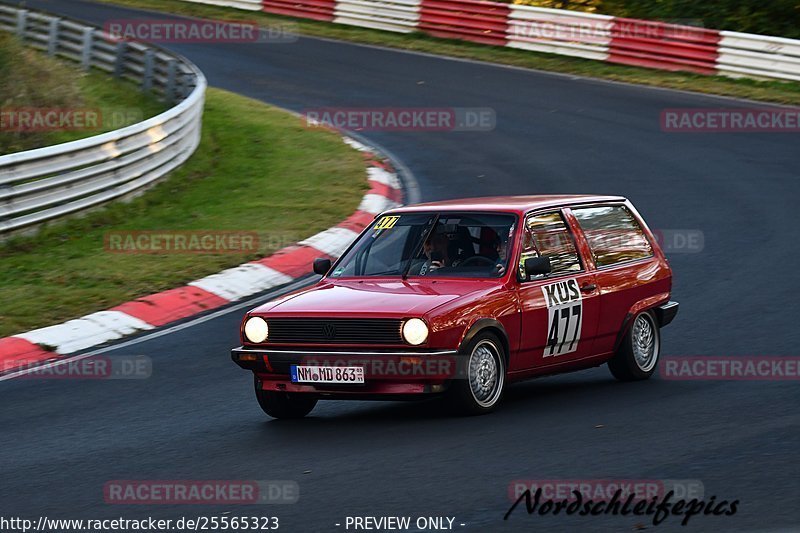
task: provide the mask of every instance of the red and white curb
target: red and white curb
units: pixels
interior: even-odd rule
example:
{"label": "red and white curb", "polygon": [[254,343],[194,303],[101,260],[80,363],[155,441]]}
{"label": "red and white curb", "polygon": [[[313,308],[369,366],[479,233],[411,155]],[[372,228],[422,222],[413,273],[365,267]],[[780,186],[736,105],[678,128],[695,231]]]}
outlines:
{"label": "red and white curb", "polygon": [[124,337],[142,331],[149,330],[217,308],[259,292],[283,285],[310,273],[310,265],[315,257],[338,258],[363,229],[382,211],[401,205],[402,195],[401,183],[393,167],[373,149],[349,137],[344,137],[344,143],[363,153],[367,167],[367,177],[370,188],[353,214],[339,224],[265,258],[240,265],[189,283],[185,286],[142,297],[106,310],[93,313],[73,320],[0,339],[0,373],[36,364]]}

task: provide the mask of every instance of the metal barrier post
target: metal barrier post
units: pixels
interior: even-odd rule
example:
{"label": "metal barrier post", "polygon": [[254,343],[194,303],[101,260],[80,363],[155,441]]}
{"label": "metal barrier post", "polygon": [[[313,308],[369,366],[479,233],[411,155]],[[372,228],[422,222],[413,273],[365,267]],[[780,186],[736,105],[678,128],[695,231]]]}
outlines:
{"label": "metal barrier post", "polygon": [[176,80],[176,61],[173,59],[169,59],[167,62],[167,78],[165,90],[165,96],[167,101],[172,102],[176,101],[176,92],[175,88]]}
{"label": "metal barrier post", "polygon": [[93,39],[95,30],[92,28],[85,28],[83,32],[83,40],[81,56],[81,65],[84,70],[89,70],[91,63]]}
{"label": "metal barrier post", "polygon": [[16,34],[20,39],[24,39],[27,22],[27,10],[19,10],[17,14],[16,29]]}
{"label": "metal barrier post", "polygon": [[147,49],[144,54],[144,70],[142,82],[142,88],[144,91],[148,91],[152,89],[153,83],[154,57],[154,53],[151,49]]}
{"label": "metal barrier post", "polygon": [[56,54],[58,40],[59,22],[59,18],[51,18],[49,24],[48,38],[47,49],[47,54],[52,57]]}
{"label": "metal barrier post", "polygon": [[127,43],[123,41],[119,41],[116,45],[115,50],[114,77],[121,78],[124,72],[124,68],[125,56],[127,52]]}

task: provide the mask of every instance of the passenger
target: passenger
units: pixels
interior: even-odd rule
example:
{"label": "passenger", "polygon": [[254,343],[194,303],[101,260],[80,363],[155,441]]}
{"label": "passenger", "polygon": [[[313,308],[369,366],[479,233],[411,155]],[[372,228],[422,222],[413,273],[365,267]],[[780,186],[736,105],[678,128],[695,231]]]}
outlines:
{"label": "passenger", "polygon": [[502,235],[498,235],[495,241],[495,249],[498,256],[496,260],[495,269],[497,276],[501,276],[505,273],[506,269],[508,246],[508,239],[503,237]]}

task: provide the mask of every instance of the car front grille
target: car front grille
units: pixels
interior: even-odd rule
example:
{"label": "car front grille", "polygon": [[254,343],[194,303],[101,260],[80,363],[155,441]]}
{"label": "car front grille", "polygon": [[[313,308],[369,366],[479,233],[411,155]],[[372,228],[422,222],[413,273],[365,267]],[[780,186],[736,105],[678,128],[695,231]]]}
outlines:
{"label": "car front grille", "polygon": [[347,344],[403,344],[401,333],[402,319],[356,319],[330,318],[269,318],[269,343],[303,344],[308,343]]}

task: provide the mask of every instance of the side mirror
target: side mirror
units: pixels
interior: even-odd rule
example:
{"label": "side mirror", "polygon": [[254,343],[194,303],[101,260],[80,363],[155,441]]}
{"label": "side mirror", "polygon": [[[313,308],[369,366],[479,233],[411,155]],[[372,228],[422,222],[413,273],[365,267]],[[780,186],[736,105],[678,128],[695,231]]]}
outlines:
{"label": "side mirror", "polygon": [[549,256],[542,256],[540,257],[534,257],[526,259],[524,264],[525,272],[528,277],[538,275],[545,275],[552,272],[552,265]]}
{"label": "side mirror", "polygon": [[330,269],[332,264],[330,259],[324,258],[316,258],[313,262],[313,269],[314,273],[321,275],[325,275]]}

